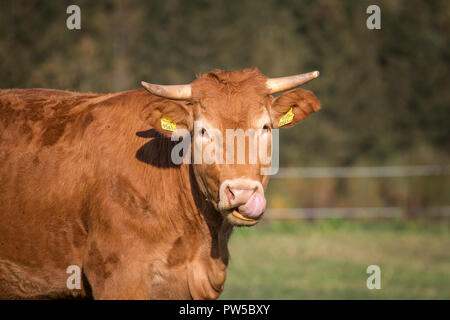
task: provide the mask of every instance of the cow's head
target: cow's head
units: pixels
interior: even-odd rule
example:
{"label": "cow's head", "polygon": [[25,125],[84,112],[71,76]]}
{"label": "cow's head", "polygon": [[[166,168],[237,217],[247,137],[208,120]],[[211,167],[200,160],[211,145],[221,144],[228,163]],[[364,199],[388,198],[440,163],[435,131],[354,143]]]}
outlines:
{"label": "cow's head", "polygon": [[[310,114],[320,108],[320,103],[312,92],[302,89],[291,90],[275,98],[271,94],[291,89],[315,78],[319,75],[317,71],[305,74],[273,79],[267,78],[255,68],[238,71],[216,71],[201,75],[189,85],[158,85],[142,82],[143,86],[153,94],[164,98],[152,105],[147,118],[152,126],[168,137],[181,131],[190,138],[190,158],[197,182],[203,194],[224,217],[233,225],[255,225],[264,212],[266,204],[264,193],[267,186],[269,176],[263,171],[270,166],[270,152],[272,129],[290,127],[303,120]],[[258,147],[255,155],[254,141]]]}

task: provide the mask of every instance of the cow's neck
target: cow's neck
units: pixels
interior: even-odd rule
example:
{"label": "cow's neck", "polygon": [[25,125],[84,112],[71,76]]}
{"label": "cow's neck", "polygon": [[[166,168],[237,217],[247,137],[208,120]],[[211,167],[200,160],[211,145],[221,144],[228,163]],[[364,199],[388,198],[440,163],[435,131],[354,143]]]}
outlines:
{"label": "cow's neck", "polygon": [[[118,161],[125,163],[131,159],[135,159],[134,166],[121,166],[121,173],[129,182],[133,181],[133,188],[130,192],[137,192],[140,199],[147,199],[147,204],[153,221],[151,230],[152,238],[165,239],[151,246],[157,254],[155,258],[157,268],[185,279],[180,270],[188,270],[186,275],[188,282],[190,295],[195,298],[217,298],[222,290],[226,275],[226,268],[229,257],[227,246],[232,227],[213,207],[201,193],[190,164],[175,165],[171,159],[171,150],[176,143],[164,137],[154,129],[149,129],[146,123],[139,117],[144,100],[148,103],[148,95],[138,91],[123,97],[132,100],[122,103],[128,107],[114,110],[119,113],[114,119],[130,118],[129,139],[124,139],[117,131],[117,136],[108,136],[108,142],[113,141],[119,144],[126,140],[126,144],[117,145],[116,150],[123,150],[121,154],[114,153],[115,158],[124,157]],[[110,109],[105,117],[112,121]],[[136,128],[135,123],[141,123],[142,128]],[[165,226],[155,230],[154,225]],[[119,128],[124,123],[116,123]],[[138,110],[133,110],[133,104]]]}
{"label": "cow's neck", "polygon": [[181,264],[186,266],[189,293],[194,298],[206,298],[213,299],[218,297],[222,291],[226,276],[226,269],[229,257],[228,248],[228,240],[232,231],[232,226],[212,206],[201,192],[194,175],[192,165],[188,164],[174,165],[171,160],[171,150],[176,143],[153,132],[154,140],[147,145],[151,149],[137,152],[137,158],[147,164],[145,171],[146,189],[154,191],[150,205],[162,224],[172,223],[171,232],[160,236],[168,239],[162,243],[170,243],[170,247],[166,250],[167,272],[177,273]]}
{"label": "cow's neck", "polygon": [[188,265],[188,279],[190,294],[195,298],[205,298],[214,299],[218,297],[222,291],[226,276],[226,268],[229,260],[228,245],[228,241],[232,231],[232,227],[213,207],[205,198],[205,196],[201,193],[194,175],[192,165],[184,165],[179,166],[182,179],[182,185],[189,185],[191,191],[186,194],[186,200],[191,203],[189,207],[192,215],[197,222],[197,232],[201,239],[199,245],[208,250],[198,250],[196,258]]}

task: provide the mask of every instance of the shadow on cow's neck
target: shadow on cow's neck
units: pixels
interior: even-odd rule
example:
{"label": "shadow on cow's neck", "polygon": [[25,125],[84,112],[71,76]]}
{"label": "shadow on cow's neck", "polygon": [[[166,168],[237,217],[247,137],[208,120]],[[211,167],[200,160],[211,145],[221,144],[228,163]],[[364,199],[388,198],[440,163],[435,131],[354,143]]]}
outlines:
{"label": "shadow on cow's neck", "polygon": [[221,259],[227,266],[229,257],[227,244],[233,228],[223,217],[220,213],[216,211],[212,205],[201,192],[194,175],[193,166],[189,165],[190,186],[195,204],[203,218],[208,228],[211,235],[211,245],[210,256],[214,259]]}
{"label": "shadow on cow's neck", "polygon": [[170,139],[164,136],[155,129],[148,129],[150,130],[136,132],[136,136],[143,138],[150,138],[152,139],[139,148],[136,153],[136,158],[140,161],[144,162],[152,166],[160,168],[175,168],[180,166],[175,164],[171,160],[171,150],[178,142],[171,141]]}

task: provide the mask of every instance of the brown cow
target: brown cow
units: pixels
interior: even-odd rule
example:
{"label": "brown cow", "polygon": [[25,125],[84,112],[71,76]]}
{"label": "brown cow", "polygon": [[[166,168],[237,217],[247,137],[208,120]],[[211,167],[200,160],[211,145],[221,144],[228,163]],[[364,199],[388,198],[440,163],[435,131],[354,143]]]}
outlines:
{"label": "brown cow", "polygon": [[[174,163],[170,152],[179,142],[170,140],[172,125],[193,134],[189,141],[192,149],[209,146],[216,137],[213,132],[225,133],[226,129],[256,129],[260,137],[270,138],[271,130],[281,125],[292,126],[320,108],[320,103],[311,92],[301,89],[290,90],[275,99],[271,94],[291,89],[318,76],[318,72],[269,80],[255,68],[239,71],[215,71],[200,76],[189,85],[163,86],[142,83],[151,94],[143,89],[112,94],[85,94],[46,89],[0,90],[0,298],[54,298],[87,297],[98,299],[216,299],[223,290],[229,256],[227,244],[234,225],[250,226],[258,223],[265,209],[264,193],[269,176],[261,174],[262,163]],[[68,286],[68,266],[79,266],[81,273],[81,289]],[[197,129],[193,122],[202,124]]]}

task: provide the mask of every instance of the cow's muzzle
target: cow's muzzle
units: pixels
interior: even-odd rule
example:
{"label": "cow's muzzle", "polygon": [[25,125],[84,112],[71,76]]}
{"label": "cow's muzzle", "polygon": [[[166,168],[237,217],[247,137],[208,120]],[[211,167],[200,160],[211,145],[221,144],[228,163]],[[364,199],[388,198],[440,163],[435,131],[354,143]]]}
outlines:
{"label": "cow's muzzle", "polygon": [[219,209],[229,215],[231,214],[233,217],[229,217],[231,223],[241,225],[254,225],[262,216],[266,207],[266,201],[264,197],[264,191],[261,183],[253,180],[243,179],[236,179],[234,180],[227,180],[222,183],[220,190],[220,196]]}

